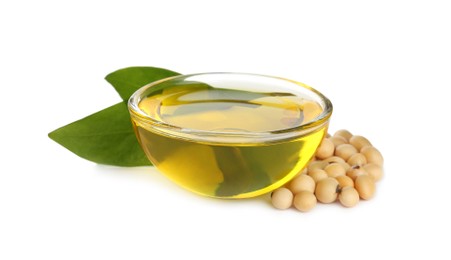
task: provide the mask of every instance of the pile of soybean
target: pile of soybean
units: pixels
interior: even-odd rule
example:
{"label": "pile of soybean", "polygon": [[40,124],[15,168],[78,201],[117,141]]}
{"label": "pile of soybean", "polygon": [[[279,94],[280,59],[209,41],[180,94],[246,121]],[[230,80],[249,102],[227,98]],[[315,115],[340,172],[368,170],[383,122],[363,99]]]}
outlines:
{"label": "pile of soybean", "polygon": [[315,207],[318,201],[322,203],[332,203],[338,200],[344,207],[352,207],[356,205],[360,199],[367,200],[371,199],[375,192],[375,183],[381,179],[383,175],[383,158],[379,150],[374,147],[369,140],[362,136],[357,135],[353,135],[347,130],[339,130],[333,135],[328,135],[322,142],[318,148],[314,157],[303,171],[286,185],[274,191],[271,195],[271,200],[274,207],[278,209],[287,209],[293,206],[301,212],[306,212]]}

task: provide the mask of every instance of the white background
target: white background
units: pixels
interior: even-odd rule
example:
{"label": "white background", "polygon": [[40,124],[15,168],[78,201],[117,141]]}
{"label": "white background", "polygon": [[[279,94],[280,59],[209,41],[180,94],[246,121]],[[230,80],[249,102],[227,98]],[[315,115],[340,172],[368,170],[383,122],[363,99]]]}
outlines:
{"label": "white background", "polygon": [[[0,259],[258,259],[263,257],[278,259],[382,259],[391,258],[450,259],[451,223],[450,205],[451,193],[450,151],[449,98],[446,91],[451,87],[451,10],[446,1],[143,1],[18,1],[0,1],[0,84],[1,88],[0,231]],[[118,102],[119,97],[103,78],[107,74],[120,68],[137,65],[162,67],[183,73],[218,71],[250,72],[280,76],[300,81],[317,88],[331,99],[335,108],[330,127],[332,131],[344,128],[368,137],[385,155],[385,178],[378,184],[376,197],[349,210],[337,205],[320,205],[306,215],[295,210],[278,211],[269,204],[268,196],[236,201],[210,199],[191,194],[174,185],[152,168],[120,168],[97,165],[79,158],[48,138],[48,132]]]}

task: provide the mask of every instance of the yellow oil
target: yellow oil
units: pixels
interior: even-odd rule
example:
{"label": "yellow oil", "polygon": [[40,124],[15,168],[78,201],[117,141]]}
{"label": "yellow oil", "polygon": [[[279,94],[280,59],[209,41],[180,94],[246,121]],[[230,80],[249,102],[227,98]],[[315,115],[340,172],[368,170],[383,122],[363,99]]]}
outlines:
{"label": "yellow oil", "polygon": [[157,168],[175,183],[189,190],[206,196],[226,198],[243,198],[255,196],[268,192],[284,184],[301,171],[311,158],[326,132],[326,126],[304,136],[284,140],[259,142],[244,138],[237,142],[230,141],[227,137],[221,138],[224,133],[267,133],[295,127],[312,120],[322,112],[321,106],[314,102],[283,93],[259,93],[247,91],[187,86],[179,86],[142,99],[137,106],[149,116],[161,122],[180,128],[212,132],[220,132],[213,141],[198,140],[188,137],[177,137],[161,128],[157,131],[150,126],[133,121],[138,138],[148,157]]}

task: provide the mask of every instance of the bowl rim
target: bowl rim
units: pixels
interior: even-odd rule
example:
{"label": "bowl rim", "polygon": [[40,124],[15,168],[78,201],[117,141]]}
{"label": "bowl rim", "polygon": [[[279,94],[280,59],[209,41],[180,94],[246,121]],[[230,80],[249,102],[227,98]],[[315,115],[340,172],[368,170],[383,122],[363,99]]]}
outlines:
{"label": "bowl rim", "polygon": [[[330,100],[322,93],[306,84],[296,81],[280,77],[261,74],[236,72],[203,72],[205,73],[182,74],[169,77],[146,84],[132,94],[128,101],[128,107],[131,117],[140,123],[150,127],[154,130],[164,135],[170,135],[186,139],[197,140],[201,140],[205,137],[211,141],[216,138],[223,142],[227,139],[234,138],[244,138],[249,139],[250,143],[254,143],[260,140],[267,142],[272,140],[289,139],[302,136],[320,129],[327,124],[333,111],[333,106]],[[320,115],[307,123],[296,126],[278,130],[255,132],[247,132],[243,131],[229,132],[214,131],[186,128],[170,124],[151,117],[139,108],[138,104],[142,99],[142,95],[149,89],[167,81],[182,78],[187,78],[195,76],[201,76],[203,75],[236,75],[269,78],[288,82],[306,89],[316,95],[323,104],[324,108]]]}

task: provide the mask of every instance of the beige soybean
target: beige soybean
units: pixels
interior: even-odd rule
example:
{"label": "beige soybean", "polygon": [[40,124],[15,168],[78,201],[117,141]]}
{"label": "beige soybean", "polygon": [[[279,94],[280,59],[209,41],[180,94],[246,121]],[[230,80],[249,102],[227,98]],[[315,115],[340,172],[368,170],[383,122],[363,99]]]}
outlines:
{"label": "beige soybean", "polygon": [[383,162],[383,158],[382,155],[379,150],[372,146],[366,146],[362,148],[360,152],[361,153],[366,157],[368,163],[373,163],[382,166]]}
{"label": "beige soybean", "polygon": [[322,161],[329,163],[329,164],[332,163],[346,163],[346,162],[343,158],[336,156],[332,156],[330,157],[325,159]]}
{"label": "beige soybean", "polygon": [[313,170],[308,172],[308,174],[315,182],[316,183],[323,179],[324,179],[328,178],[328,174],[322,169],[315,169]]}
{"label": "beige soybean", "polygon": [[372,198],[375,192],[375,183],[373,179],[373,178],[368,175],[360,175],[362,176],[358,176],[355,180],[355,188],[358,192],[361,199],[367,200]]}
{"label": "beige soybean", "polygon": [[328,177],[328,178],[319,181],[316,186],[315,193],[317,200],[323,203],[330,203],[334,202],[337,198],[337,194],[338,182],[336,179]]}
{"label": "beige soybean", "polygon": [[293,194],[289,189],[285,188],[280,188],[276,190],[271,194],[271,200],[274,207],[278,209],[287,209],[291,207],[293,202]]}
{"label": "beige soybean", "polygon": [[370,176],[377,182],[378,181],[382,178],[383,174],[383,170],[382,167],[376,164],[372,163],[368,163],[363,166],[363,168],[368,174]]}
{"label": "beige soybean", "polygon": [[335,147],[332,141],[326,138],[324,138],[319,146],[316,151],[316,157],[320,159],[324,159],[329,157],[333,155]]}
{"label": "beige soybean", "polygon": [[351,166],[347,163],[346,162],[343,158],[336,156],[332,156],[330,157],[323,160],[323,161],[328,163],[330,164],[334,163],[338,163],[342,165],[345,169],[347,171],[350,167]]}
{"label": "beige soybean", "polygon": [[293,202],[294,207],[300,211],[305,212],[309,211],[315,207],[317,203],[317,199],[315,195],[311,192],[307,191],[301,191],[295,195]]}
{"label": "beige soybean", "polygon": [[352,136],[349,140],[349,143],[352,145],[359,151],[365,146],[372,146],[372,144],[365,137],[357,135],[354,135],[356,136]]}
{"label": "beige soybean", "polygon": [[328,138],[334,145],[335,147],[341,144],[345,144],[349,142],[343,137],[341,136],[331,136],[333,137]]}
{"label": "beige soybean", "polygon": [[346,139],[347,143],[353,135],[352,134],[352,133],[347,130],[343,129],[342,130],[338,130],[338,131],[334,133],[334,136],[340,136]]}
{"label": "beige soybean", "polygon": [[341,190],[339,196],[338,194],[338,199],[343,206],[348,207],[352,207],[356,205],[359,201],[359,195],[358,191],[355,188],[348,186],[346,187],[345,187]]}
{"label": "beige soybean", "polygon": [[338,145],[335,149],[335,155],[340,157],[344,159],[345,161],[349,159],[350,157],[358,152],[356,148],[350,144],[340,144],[342,145]]}
{"label": "beige soybean", "polygon": [[327,162],[321,161],[314,161],[310,163],[307,168],[308,168],[308,172],[310,172],[314,170],[315,169],[324,169],[328,164]]}
{"label": "beige soybean", "polygon": [[346,171],[344,167],[339,163],[332,163],[328,165],[324,168],[324,170],[327,174],[329,177],[333,177],[334,178],[339,176],[346,175]]}
{"label": "beige soybean", "polygon": [[292,180],[288,186],[292,193],[296,194],[300,192],[301,191],[308,191],[312,193],[314,192],[315,188],[315,182],[313,178],[307,175],[299,175]]}
{"label": "beige soybean", "polygon": [[368,175],[368,174],[364,168],[360,166],[357,165],[350,168],[346,173],[346,175],[355,181],[356,178],[361,175]]}
{"label": "beige soybean", "polygon": [[353,135],[347,130],[338,130],[332,137],[328,133],[319,146],[314,156],[303,170],[284,187],[276,190],[271,194],[271,201],[275,208],[280,209],[286,209],[293,206],[298,210],[302,212],[307,212],[314,208],[318,201],[322,203],[331,203],[338,200],[344,207],[352,207],[356,205],[360,199],[366,200],[370,199],[374,196],[376,188],[375,183],[383,177],[383,157],[379,150],[372,146],[371,142],[363,136],[357,135]]}
{"label": "beige soybean", "polygon": [[348,186],[353,187],[354,187],[354,182],[350,177],[346,176],[340,176],[336,177],[336,179],[338,182],[340,188],[343,188]]}
{"label": "beige soybean", "polygon": [[355,153],[357,154],[352,155],[347,161],[348,164],[352,166],[359,165],[363,165],[367,163],[366,157],[364,155],[360,153]]}
{"label": "beige soybean", "polygon": [[348,171],[351,167],[348,163],[344,162],[346,163],[339,163],[344,167],[345,171]]}

